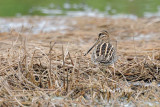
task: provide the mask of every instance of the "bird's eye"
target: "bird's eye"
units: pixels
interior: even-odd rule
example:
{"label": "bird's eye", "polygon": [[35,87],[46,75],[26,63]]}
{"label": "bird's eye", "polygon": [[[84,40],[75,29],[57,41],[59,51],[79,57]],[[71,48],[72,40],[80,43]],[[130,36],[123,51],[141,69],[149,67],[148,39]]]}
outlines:
{"label": "bird's eye", "polygon": [[99,37],[101,37],[102,33],[99,33]]}

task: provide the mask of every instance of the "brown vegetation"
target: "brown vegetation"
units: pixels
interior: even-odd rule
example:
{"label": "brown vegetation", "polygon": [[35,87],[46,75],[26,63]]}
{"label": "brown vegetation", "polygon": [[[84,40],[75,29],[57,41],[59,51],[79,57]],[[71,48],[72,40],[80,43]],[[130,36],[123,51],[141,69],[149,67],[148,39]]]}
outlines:
{"label": "brown vegetation", "polygon": [[[159,21],[155,18],[145,19],[146,18],[136,20],[128,19],[97,18],[84,17],[79,17],[75,18],[66,18],[67,22],[66,22],[71,29],[67,29],[63,31],[59,30],[46,33],[33,34],[32,32],[25,34],[30,31],[24,26],[20,32],[13,30],[0,34],[1,38],[0,47],[1,51],[0,56],[0,105],[3,106],[57,106],[91,106],[95,105],[108,106],[121,106],[125,105],[140,106],[158,106],[160,103],[160,91],[159,87],[160,79],[160,33],[159,29],[160,25]],[[112,40],[118,40],[117,48],[118,60],[114,65],[107,67],[103,67],[93,64],[90,59],[90,55],[84,56],[83,55],[94,42],[97,37],[97,35],[102,29],[108,30],[112,36]],[[38,19],[33,17],[33,20],[48,20],[45,17]],[[72,24],[72,20],[77,23]],[[13,21],[18,19],[12,19]],[[30,18],[25,20],[31,20]]]}

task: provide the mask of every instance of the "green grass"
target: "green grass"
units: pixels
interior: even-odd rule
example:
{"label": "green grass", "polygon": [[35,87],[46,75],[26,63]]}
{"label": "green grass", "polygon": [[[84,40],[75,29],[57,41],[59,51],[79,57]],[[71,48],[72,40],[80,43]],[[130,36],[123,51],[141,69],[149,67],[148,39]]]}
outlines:
{"label": "green grass", "polygon": [[[66,9],[62,6],[64,6],[64,3],[68,3],[72,5],[75,4],[85,4],[87,5],[94,10],[95,9],[96,9],[102,12],[105,12],[107,6],[110,6],[112,10],[109,10],[108,13],[111,14],[134,14],[141,17],[142,16],[144,15],[144,12],[149,12],[154,13],[158,11],[158,6],[160,5],[160,1],[158,0],[153,0],[155,1],[149,0],[133,0],[132,2],[128,0],[118,0],[120,1],[114,0],[44,0],[37,0],[39,1],[33,0],[0,0],[0,16],[4,17],[5,16],[16,16],[17,13],[19,13],[22,15],[45,15],[39,11],[36,11],[32,13],[30,13],[30,10],[34,7],[35,7],[39,6],[49,8],[49,6],[52,2],[53,3],[55,7],[52,9],[60,9],[64,11],[65,12],[72,10],[72,11],[83,10],[84,10],[83,8],[75,9],[74,8]],[[116,11],[115,13],[112,11],[113,9]]]}

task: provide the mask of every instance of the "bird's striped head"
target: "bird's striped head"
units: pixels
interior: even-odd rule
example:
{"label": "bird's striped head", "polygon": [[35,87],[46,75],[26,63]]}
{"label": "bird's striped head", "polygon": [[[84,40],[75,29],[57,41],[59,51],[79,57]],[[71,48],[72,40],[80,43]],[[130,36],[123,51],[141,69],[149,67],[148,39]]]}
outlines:
{"label": "bird's striped head", "polygon": [[109,33],[105,30],[104,30],[100,32],[98,36],[98,40],[109,40]]}

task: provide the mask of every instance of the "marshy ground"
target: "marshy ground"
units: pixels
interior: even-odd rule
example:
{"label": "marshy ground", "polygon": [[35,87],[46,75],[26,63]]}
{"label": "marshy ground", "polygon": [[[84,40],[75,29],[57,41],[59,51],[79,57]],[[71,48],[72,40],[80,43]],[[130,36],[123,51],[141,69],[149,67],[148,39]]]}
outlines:
{"label": "marshy ground", "polygon": [[[33,17],[9,18],[1,19],[0,26],[0,79],[0,105],[3,106],[58,106],[126,106],[159,106],[160,104],[160,41],[160,17],[130,19],[128,18],[111,18],[101,17],[97,18],[93,17],[62,17]],[[98,33],[103,30],[107,30],[111,35],[112,41],[117,41],[117,51],[118,59],[114,66],[104,67],[103,68],[91,62],[90,54],[86,56],[82,56],[93,44],[97,38]]]}

